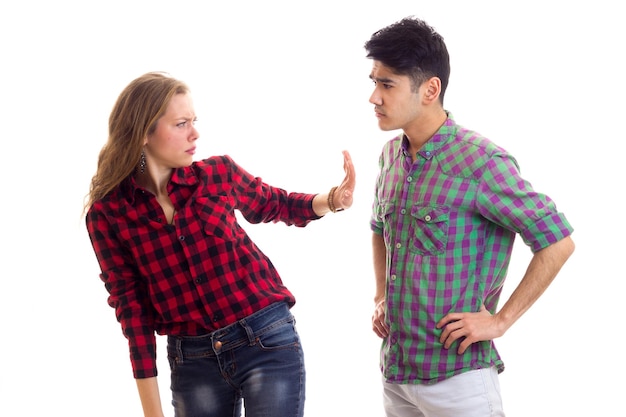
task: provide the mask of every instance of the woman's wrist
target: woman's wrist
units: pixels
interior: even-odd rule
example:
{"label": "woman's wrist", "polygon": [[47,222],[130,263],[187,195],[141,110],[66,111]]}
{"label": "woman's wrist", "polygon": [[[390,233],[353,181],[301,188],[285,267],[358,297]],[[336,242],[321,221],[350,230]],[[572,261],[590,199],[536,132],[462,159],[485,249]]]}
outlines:
{"label": "woman's wrist", "polygon": [[328,193],[327,202],[329,210],[334,213],[345,210],[342,208],[338,208],[336,207],[334,198],[335,192],[338,187],[337,186],[333,186]]}

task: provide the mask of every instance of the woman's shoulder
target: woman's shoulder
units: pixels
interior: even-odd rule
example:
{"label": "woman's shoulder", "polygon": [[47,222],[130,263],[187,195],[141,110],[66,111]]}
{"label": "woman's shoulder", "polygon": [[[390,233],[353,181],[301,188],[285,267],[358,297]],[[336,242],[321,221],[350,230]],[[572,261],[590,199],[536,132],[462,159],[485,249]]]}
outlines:
{"label": "woman's shoulder", "polygon": [[180,176],[187,178],[195,177],[203,181],[214,181],[220,178],[230,177],[230,174],[236,166],[236,165],[229,155],[216,155],[195,161],[189,166],[184,168],[178,172],[180,179]]}
{"label": "woman's shoulder", "polygon": [[192,169],[201,169],[199,170],[209,169],[221,166],[234,164],[233,159],[229,155],[223,154],[225,155],[216,155],[208,157],[204,159],[198,160],[193,162],[191,166]]}

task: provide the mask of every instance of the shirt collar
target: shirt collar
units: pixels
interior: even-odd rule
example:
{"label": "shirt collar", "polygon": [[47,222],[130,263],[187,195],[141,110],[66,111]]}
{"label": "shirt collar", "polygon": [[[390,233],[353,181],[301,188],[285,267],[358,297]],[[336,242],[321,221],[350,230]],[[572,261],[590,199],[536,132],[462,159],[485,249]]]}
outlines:
{"label": "shirt collar", "polygon": [[[198,183],[198,178],[192,164],[190,167],[185,167],[174,169],[168,185],[168,192],[171,192],[173,187],[178,186],[192,186]],[[121,187],[122,193],[128,197],[130,203],[133,204],[135,200],[136,193],[143,193],[144,191],[137,183],[134,174],[131,174],[122,182]]]}
{"label": "shirt collar", "polygon": [[[451,113],[446,110],[447,118],[438,130],[422,147],[416,154],[419,155],[426,159],[430,159],[439,152],[442,147],[453,137],[455,136],[458,127]],[[402,151],[405,155],[409,154],[408,140],[404,133],[402,136]]]}

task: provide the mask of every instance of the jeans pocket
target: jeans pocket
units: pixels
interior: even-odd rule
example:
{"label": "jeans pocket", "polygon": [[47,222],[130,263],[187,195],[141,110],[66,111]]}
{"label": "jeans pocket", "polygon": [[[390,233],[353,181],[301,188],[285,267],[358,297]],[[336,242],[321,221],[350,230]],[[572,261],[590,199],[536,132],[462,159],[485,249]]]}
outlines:
{"label": "jeans pocket", "polygon": [[300,345],[300,341],[299,336],[296,330],[294,320],[292,319],[278,326],[272,327],[258,334],[257,339],[258,345],[265,350],[292,348]]}

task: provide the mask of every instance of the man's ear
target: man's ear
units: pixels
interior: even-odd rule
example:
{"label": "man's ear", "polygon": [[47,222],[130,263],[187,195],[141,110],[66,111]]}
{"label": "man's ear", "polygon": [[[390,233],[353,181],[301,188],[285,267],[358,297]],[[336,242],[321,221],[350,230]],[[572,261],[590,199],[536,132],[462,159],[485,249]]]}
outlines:
{"label": "man's ear", "polygon": [[441,90],[441,80],[437,77],[432,77],[426,81],[423,85],[424,97],[425,104],[429,104],[437,100],[440,94]]}

